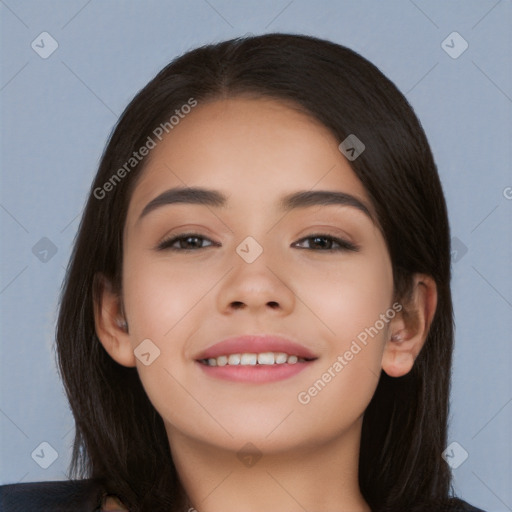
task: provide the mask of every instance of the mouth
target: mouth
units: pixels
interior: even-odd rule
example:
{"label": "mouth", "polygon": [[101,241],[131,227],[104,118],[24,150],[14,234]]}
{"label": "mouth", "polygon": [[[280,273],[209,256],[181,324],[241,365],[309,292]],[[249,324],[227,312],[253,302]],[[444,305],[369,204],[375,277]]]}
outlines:
{"label": "mouth", "polygon": [[195,360],[206,374],[212,377],[230,381],[259,383],[273,382],[291,377],[298,374],[314,362],[317,358],[310,350],[303,346],[285,338],[265,335],[251,335],[227,339],[212,346],[198,356]]}
{"label": "mouth", "polygon": [[288,364],[292,364],[308,362],[314,360],[314,358],[303,358],[293,354],[287,354],[283,352],[264,352],[260,353],[242,353],[226,355],[222,355],[215,358],[201,359],[199,362],[208,366],[214,367],[233,366],[255,366],[263,365],[270,366]]}

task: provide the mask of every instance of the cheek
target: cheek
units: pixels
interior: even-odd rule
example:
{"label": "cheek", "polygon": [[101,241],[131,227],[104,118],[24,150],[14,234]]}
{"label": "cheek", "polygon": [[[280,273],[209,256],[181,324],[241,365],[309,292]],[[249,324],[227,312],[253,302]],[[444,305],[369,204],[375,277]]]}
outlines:
{"label": "cheek", "polygon": [[190,397],[189,390],[193,389],[193,385],[188,381],[191,363],[186,357],[185,350],[188,341],[200,324],[197,315],[204,297],[218,277],[205,273],[198,276],[197,270],[192,273],[172,265],[165,261],[148,261],[144,255],[128,254],[125,260],[125,268],[123,284],[123,295],[132,346],[135,351],[143,340],[151,340],[149,347],[151,362],[147,365],[137,358],[136,363],[139,376],[148,397],[160,415],[173,425],[182,425],[185,430],[192,427],[183,418],[184,410],[195,419],[190,423],[205,424],[204,411]]}
{"label": "cheek", "polygon": [[303,296],[303,302],[308,305],[311,311],[311,320],[327,329],[333,342],[329,345],[338,350],[343,349],[347,342],[355,338],[359,333],[372,326],[391,305],[393,287],[392,270],[387,253],[373,251],[366,254],[356,255],[326,269],[325,266],[312,267],[298,273],[293,283],[298,297]]}
{"label": "cheek", "polygon": [[355,257],[331,272],[323,275],[310,271],[302,275],[304,299],[317,318],[312,316],[324,338],[331,341],[326,346],[327,353],[323,354],[323,364],[302,388],[297,396],[297,401],[308,413],[322,415],[326,422],[341,425],[346,414],[351,418],[361,415],[372,397],[379,380],[383,352],[391,319],[396,315],[391,307],[393,284],[391,264],[386,252],[373,251],[366,256]]}
{"label": "cheek", "polygon": [[198,275],[198,271],[191,272],[163,260],[159,261],[151,261],[135,255],[126,259],[123,286],[123,295],[125,308],[130,328],[130,332],[135,339],[143,337],[158,340],[168,337],[180,320],[187,316],[198,302],[207,292],[211,285],[211,280],[207,274]]}

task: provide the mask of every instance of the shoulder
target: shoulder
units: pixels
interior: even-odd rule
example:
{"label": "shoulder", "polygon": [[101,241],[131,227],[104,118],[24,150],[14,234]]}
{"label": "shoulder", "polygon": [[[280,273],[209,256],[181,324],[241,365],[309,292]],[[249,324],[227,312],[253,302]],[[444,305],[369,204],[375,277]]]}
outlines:
{"label": "shoulder", "polygon": [[414,504],[405,509],[401,507],[399,508],[392,505],[386,505],[381,508],[376,508],[372,509],[372,512],[485,512],[485,511],[470,504],[457,497],[450,497],[446,498],[423,500]]}
{"label": "shoulder", "polygon": [[452,498],[453,508],[448,509],[451,510],[449,511],[453,510],[453,512],[486,512],[481,509],[477,508],[466,502],[458,498]]}
{"label": "shoulder", "polygon": [[447,507],[440,507],[443,511],[445,510],[448,512],[485,512],[483,510],[473,506],[462,499],[455,497],[450,498]]}
{"label": "shoulder", "polygon": [[427,503],[420,504],[414,507],[413,508],[413,512],[486,512],[481,509],[477,508],[457,497],[451,497],[451,498],[440,500],[434,500]]}
{"label": "shoulder", "polygon": [[0,512],[24,512],[30,510],[41,512],[62,512],[72,510],[78,512],[92,512],[97,511],[105,491],[100,482],[94,479],[79,480],[35,482],[0,485]]}

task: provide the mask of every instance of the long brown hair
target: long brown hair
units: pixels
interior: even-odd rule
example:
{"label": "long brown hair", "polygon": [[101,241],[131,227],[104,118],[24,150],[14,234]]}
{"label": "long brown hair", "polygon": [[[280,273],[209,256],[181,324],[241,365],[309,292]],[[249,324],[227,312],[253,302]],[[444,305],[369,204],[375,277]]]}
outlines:
{"label": "long brown hair", "polygon": [[367,148],[351,165],[369,195],[382,228],[392,262],[396,299],[404,298],[414,272],[432,275],[438,290],[437,308],[427,339],[411,371],[404,377],[390,378],[382,371],[378,387],[364,415],[360,452],[359,483],[363,495],[374,511],[427,510],[430,503],[443,503],[450,495],[450,471],[440,454],[445,449],[453,336],[452,305],[450,287],[450,239],[446,205],[436,166],[424,132],[410,105],[394,84],[366,59],[346,47],[313,37],[278,33],[234,39],[193,49],[171,62],[135,96],[120,118],[109,139],[90,192],[64,282],[56,338],[59,367],[77,427],[69,474],[78,478],[102,478],[108,490],[119,495],[131,511],[179,511],[186,501],[170,452],[163,421],[147,397],[135,368],[120,366],[107,354],[97,337],[93,323],[94,276],[102,272],[118,287],[121,281],[123,249],[122,236],[128,204],[138,176],[143,171],[145,158],[132,168],[105,194],[97,193],[147,140],[154,130],[192,97],[199,102],[247,93],[291,102],[324,124],[341,143],[349,134],[356,134]]}

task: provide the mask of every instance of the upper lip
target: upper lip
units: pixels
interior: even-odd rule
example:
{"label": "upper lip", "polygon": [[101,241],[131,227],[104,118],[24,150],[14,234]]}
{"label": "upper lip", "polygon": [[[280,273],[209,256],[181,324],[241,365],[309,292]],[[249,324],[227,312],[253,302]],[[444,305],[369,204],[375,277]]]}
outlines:
{"label": "upper lip", "polygon": [[251,353],[278,352],[297,356],[304,359],[316,359],[316,356],[306,347],[294,341],[278,335],[258,334],[251,334],[227,338],[215,344],[198,354],[195,360],[200,360],[218,357],[224,355]]}

